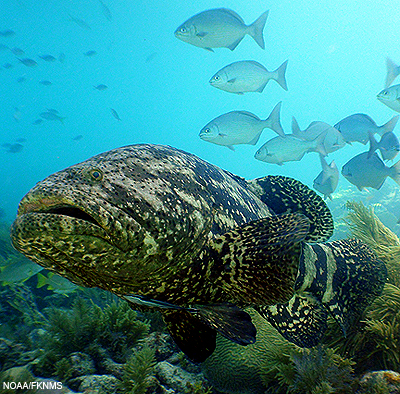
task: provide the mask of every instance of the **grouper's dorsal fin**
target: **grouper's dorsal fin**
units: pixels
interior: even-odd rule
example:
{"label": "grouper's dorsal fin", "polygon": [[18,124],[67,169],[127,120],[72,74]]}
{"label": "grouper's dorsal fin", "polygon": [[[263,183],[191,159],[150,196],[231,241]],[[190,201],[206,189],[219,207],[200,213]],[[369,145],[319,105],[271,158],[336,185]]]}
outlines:
{"label": "grouper's dorsal fin", "polygon": [[307,242],[323,242],[329,239],[333,232],[333,219],[329,209],[323,199],[312,190],[297,180],[288,177],[280,176],[268,176],[248,181],[248,186],[275,214],[299,212],[309,218],[310,222],[310,230],[305,240]]}
{"label": "grouper's dorsal fin", "polygon": [[281,334],[284,338],[301,347],[312,347],[318,344],[327,328],[327,321],[328,313],[325,307],[317,300],[311,296],[303,296],[295,295],[290,301],[284,304],[278,304],[273,306],[256,308],[260,315],[267,319]]}
{"label": "grouper's dorsal fin", "polygon": [[170,334],[177,345],[186,356],[194,362],[199,363],[204,361],[214,352],[216,345],[216,331],[185,310],[163,310],[162,313],[163,317]]}
{"label": "grouper's dorsal fin", "polygon": [[269,217],[248,223],[226,233],[212,241],[210,245],[209,257],[213,263],[212,268],[212,280],[226,293],[231,301],[235,303],[243,302],[248,304],[261,305],[270,305],[289,300],[293,295],[295,282],[299,265],[301,250],[301,243],[307,235],[309,228],[309,220],[302,214],[284,214]]}

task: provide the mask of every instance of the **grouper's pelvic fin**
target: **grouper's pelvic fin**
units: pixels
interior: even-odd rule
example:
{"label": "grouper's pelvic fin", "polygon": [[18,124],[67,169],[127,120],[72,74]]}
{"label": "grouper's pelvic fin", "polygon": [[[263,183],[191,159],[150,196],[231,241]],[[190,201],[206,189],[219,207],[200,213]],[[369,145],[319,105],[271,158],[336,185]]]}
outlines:
{"label": "grouper's pelvic fin", "polygon": [[297,180],[283,176],[267,176],[251,180],[246,182],[254,194],[277,214],[288,213],[300,213],[306,216],[310,221],[310,229],[305,241],[308,242],[325,242],[330,238],[333,232],[333,219],[329,209],[323,199],[315,192]]}
{"label": "grouper's pelvic fin", "polygon": [[356,239],[351,239],[322,244],[303,245],[303,252],[295,287],[296,292],[293,298],[287,303],[258,308],[259,313],[269,321],[285,338],[301,347],[311,347],[317,345],[327,328],[326,322],[328,315],[332,315],[340,326],[344,336],[360,318],[366,307],[372,303],[375,298],[381,294],[386,281],[387,271],[384,263],[377,258],[367,245]]}
{"label": "grouper's pelvic fin", "polygon": [[162,311],[164,320],[171,335],[180,349],[194,362],[202,362],[211,355],[215,348],[216,344],[216,332],[238,344],[243,345],[253,344],[256,339],[256,329],[247,313],[235,306],[230,304],[217,304],[213,305],[207,305],[195,306],[192,308],[177,310],[168,310]]}
{"label": "grouper's pelvic fin", "polygon": [[308,234],[310,224],[308,219],[303,214],[284,214],[265,218],[251,222],[228,232],[217,238],[210,243],[209,258],[213,263],[212,267],[211,280],[225,292],[231,302],[258,305],[269,305],[287,301],[293,296],[295,282],[299,266],[301,250],[301,243]]}
{"label": "grouper's pelvic fin", "polygon": [[[254,343],[256,339],[256,329],[251,320],[250,316],[240,308],[232,304],[227,303],[204,305],[195,305],[188,307],[184,307],[167,302],[148,298],[148,297],[136,295],[121,295],[120,297],[129,303],[133,309],[143,310],[143,308],[157,309],[161,311],[172,336],[175,340],[177,344],[185,354],[194,361],[201,362],[197,360],[202,357],[203,351],[206,353],[210,350],[212,351],[206,357],[210,355],[215,347],[215,333],[210,336],[210,330],[206,329],[206,325],[212,332],[216,331],[228,339],[241,345],[246,345]],[[209,344],[208,350],[203,350],[199,354],[198,350],[191,348],[191,345],[186,343],[187,339],[182,333],[183,331],[189,333],[193,337],[197,337]],[[179,319],[183,319],[181,328]],[[212,338],[214,338],[214,345],[212,346]]]}

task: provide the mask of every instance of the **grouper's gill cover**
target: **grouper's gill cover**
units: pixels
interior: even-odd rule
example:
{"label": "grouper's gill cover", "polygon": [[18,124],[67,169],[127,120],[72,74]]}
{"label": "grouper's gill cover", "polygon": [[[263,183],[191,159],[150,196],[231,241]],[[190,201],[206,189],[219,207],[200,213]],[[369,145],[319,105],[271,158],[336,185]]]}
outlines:
{"label": "grouper's gill cover", "polygon": [[[278,326],[286,323],[292,328],[294,342],[302,326],[296,320],[300,306],[318,304],[318,282],[324,279],[317,276],[313,281],[300,279],[320,264],[306,253],[308,246],[303,241],[326,241],[333,231],[332,218],[322,199],[301,183],[290,178],[270,176],[248,182],[185,152],[170,147],[153,145],[132,145],[104,153],[52,175],[36,185],[22,200],[11,233],[14,246],[32,260],[78,284],[106,289],[129,301],[137,309],[156,308],[162,312],[170,333],[181,348],[193,361],[202,362],[214,351],[216,331],[237,343],[245,345],[254,342],[256,333],[250,318],[241,308],[248,306],[264,308],[273,305],[287,305],[300,290],[309,297],[292,308],[286,308],[287,314],[274,313],[271,318]],[[364,280],[361,269],[358,275],[350,275],[351,286],[342,288],[339,281],[331,294],[353,300],[370,290],[368,274]],[[349,308],[342,308],[336,315],[344,321]],[[314,282],[308,290],[302,287]]]}

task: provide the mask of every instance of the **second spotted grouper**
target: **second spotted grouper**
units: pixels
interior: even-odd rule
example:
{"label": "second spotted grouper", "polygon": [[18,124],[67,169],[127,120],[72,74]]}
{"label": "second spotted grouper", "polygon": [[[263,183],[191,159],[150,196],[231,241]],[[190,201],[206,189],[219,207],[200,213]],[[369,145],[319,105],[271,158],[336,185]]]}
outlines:
{"label": "second spotted grouper", "polygon": [[80,285],[105,289],[130,302],[133,308],[141,310],[155,309],[161,311],[170,333],[183,352],[195,362],[202,362],[214,351],[217,332],[237,343],[247,345],[256,341],[256,330],[244,308],[253,306],[288,339],[301,346],[313,346],[318,342],[326,328],[327,314],[332,314],[345,332],[365,308],[382,290],[386,275],[386,268],[363,243],[353,240],[324,243],[334,231],[332,217],[323,200],[300,182],[286,177],[273,176],[247,181],[206,162],[191,154],[170,147],[144,144],[124,147],[101,154],[51,175],[36,185],[22,200],[11,233],[13,245],[32,260]]}

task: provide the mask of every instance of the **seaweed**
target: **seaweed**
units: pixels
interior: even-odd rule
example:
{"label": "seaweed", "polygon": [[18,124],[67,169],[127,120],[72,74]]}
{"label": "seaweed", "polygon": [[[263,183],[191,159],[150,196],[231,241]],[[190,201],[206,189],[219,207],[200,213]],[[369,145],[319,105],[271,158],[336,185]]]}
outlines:
{"label": "seaweed", "polygon": [[328,394],[332,393],[343,394],[349,394],[354,392],[354,388],[357,383],[352,374],[354,364],[351,360],[343,358],[334,352],[334,350],[321,346],[310,349],[298,349],[290,355],[290,363],[281,365],[277,374],[277,378],[281,388],[286,388],[288,393],[311,394]]}
{"label": "seaweed", "polygon": [[[56,362],[75,352],[80,352],[91,355],[94,361],[99,365],[104,358],[109,358],[117,362],[124,362],[132,346],[136,345],[138,341],[145,337],[149,330],[149,323],[138,320],[136,312],[131,309],[126,302],[115,302],[103,309],[79,297],[74,300],[71,311],[54,307],[47,310],[47,320],[45,324],[46,332],[39,345],[43,346],[46,354],[40,361],[36,368],[38,372],[52,376],[56,371]],[[67,371],[62,373],[68,375]],[[66,366],[62,364],[60,368]]]}
{"label": "seaweed", "polygon": [[127,361],[123,368],[123,376],[119,388],[123,393],[130,394],[145,394],[147,390],[150,386],[154,377],[154,368],[156,364],[155,350],[149,346],[145,346],[140,350],[135,350],[132,356]]}

